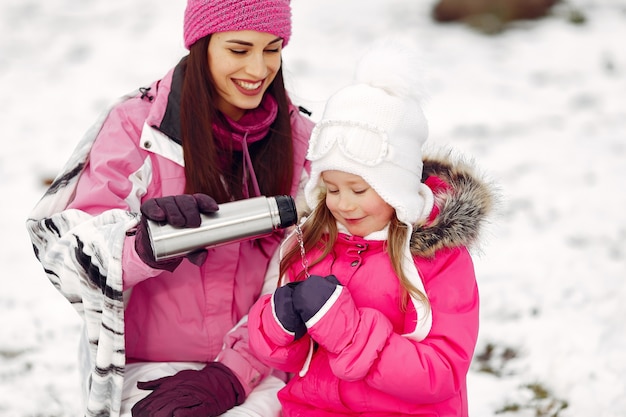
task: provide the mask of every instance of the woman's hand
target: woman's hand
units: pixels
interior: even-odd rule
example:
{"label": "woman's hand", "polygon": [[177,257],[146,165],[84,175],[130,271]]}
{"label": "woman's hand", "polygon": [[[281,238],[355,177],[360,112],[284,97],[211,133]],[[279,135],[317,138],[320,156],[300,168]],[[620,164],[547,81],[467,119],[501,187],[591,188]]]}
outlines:
{"label": "woman's hand", "polygon": [[218,416],[235,406],[242,404],[245,400],[245,391],[238,379],[229,368],[218,362],[212,362],[200,370],[183,370],[173,375],[146,382],[137,382],[138,389],[153,390],[150,394],[135,404],[131,411],[133,417],[167,417],[202,416],[209,417]]}
{"label": "woman's hand", "polygon": [[[171,272],[176,269],[182,261],[183,257],[158,261],[155,258],[148,234],[147,225],[147,218],[154,221],[165,222],[176,227],[199,227],[201,223],[201,214],[206,214],[218,211],[218,205],[212,197],[199,193],[191,195],[187,194],[148,199],[140,207],[142,217],[137,229],[135,243],[135,250],[144,263],[153,268],[167,270]],[[203,264],[208,253],[206,249],[201,249],[185,255],[191,262],[198,266]]]}

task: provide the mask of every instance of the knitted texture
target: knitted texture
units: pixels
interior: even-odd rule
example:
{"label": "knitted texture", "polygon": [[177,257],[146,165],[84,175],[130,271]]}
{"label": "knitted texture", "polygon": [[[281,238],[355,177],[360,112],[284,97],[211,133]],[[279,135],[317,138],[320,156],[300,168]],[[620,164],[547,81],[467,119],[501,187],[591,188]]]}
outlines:
{"label": "knitted texture", "polygon": [[184,44],[187,49],[198,40],[210,34],[219,32],[247,30],[269,33],[283,38],[283,46],[287,46],[291,33],[291,12],[289,0],[189,0],[184,14]]}

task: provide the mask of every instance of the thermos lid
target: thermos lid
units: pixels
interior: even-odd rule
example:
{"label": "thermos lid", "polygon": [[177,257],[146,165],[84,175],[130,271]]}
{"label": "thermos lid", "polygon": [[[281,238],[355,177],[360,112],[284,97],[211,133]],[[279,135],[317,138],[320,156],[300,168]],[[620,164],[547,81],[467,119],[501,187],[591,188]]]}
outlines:
{"label": "thermos lid", "polygon": [[297,222],[297,212],[294,200],[291,196],[286,196],[275,196],[275,198],[277,205],[281,222],[280,227],[283,228],[293,225]]}

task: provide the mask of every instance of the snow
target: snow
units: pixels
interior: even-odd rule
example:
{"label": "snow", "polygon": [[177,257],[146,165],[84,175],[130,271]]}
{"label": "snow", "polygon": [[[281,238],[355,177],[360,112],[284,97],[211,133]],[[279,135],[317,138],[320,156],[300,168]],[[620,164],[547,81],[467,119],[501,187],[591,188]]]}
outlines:
{"label": "snow", "polygon": [[[475,260],[481,296],[481,330],[474,363],[468,378],[471,416],[626,417],[626,243],[626,195],[624,191],[626,142],[626,0],[571,0],[561,3],[550,18],[516,24],[499,35],[486,35],[461,24],[436,24],[429,16],[434,0],[316,0],[293,0],[293,36],[283,55],[287,81],[294,100],[313,111],[313,119],[320,116],[327,96],[351,81],[355,63],[370,42],[387,35],[415,45],[422,53],[429,99],[424,108],[430,123],[430,145],[451,147],[473,158],[502,192],[502,202]],[[5,0],[0,3],[0,124],[5,145],[0,157],[1,230],[0,353],[0,416],[75,416],[80,412],[76,353],[80,320],[70,305],[49,283],[33,254],[23,222],[45,189],[44,181],[57,174],[79,139],[106,105],[121,95],[160,77],[183,56],[182,24],[185,1]],[[585,24],[573,24],[567,17],[572,8],[586,15]]]}

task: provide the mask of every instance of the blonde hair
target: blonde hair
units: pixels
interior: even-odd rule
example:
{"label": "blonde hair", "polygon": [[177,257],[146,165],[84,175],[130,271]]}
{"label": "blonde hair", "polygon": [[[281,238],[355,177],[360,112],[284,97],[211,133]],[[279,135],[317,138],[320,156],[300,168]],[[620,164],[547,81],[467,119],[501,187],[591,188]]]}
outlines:
{"label": "blonde hair", "polygon": [[[326,205],[326,192],[324,188],[320,193],[316,207],[302,227],[302,239],[305,251],[309,253],[314,247],[323,245],[323,250],[319,257],[309,262],[309,267],[314,266],[331,253],[338,234],[336,220]],[[406,310],[409,294],[416,298],[427,306],[429,306],[428,298],[425,294],[413,285],[407,277],[402,267],[408,230],[408,226],[397,219],[395,211],[390,223],[386,247],[393,269],[401,284],[400,305],[402,312]],[[294,264],[301,262],[301,248],[297,242],[293,242],[280,262],[280,274],[281,278]],[[303,280],[306,272],[304,269],[296,275],[295,280]]]}

